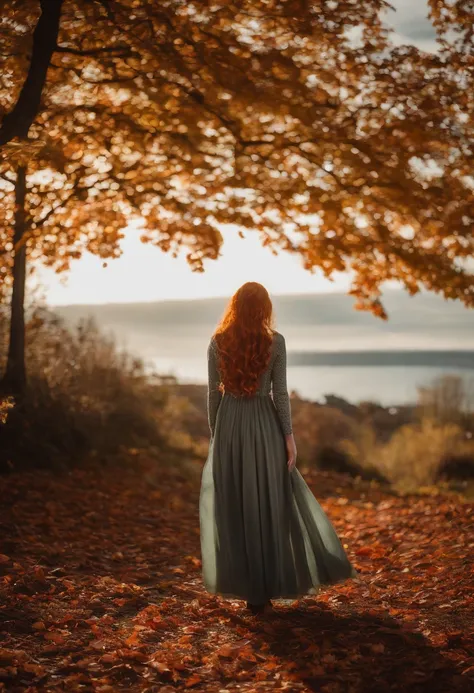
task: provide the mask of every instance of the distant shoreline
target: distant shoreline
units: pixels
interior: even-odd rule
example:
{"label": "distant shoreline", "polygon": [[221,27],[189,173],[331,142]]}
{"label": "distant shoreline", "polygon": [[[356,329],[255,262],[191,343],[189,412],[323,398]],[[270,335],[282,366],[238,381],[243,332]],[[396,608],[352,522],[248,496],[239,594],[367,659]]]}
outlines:
{"label": "distant shoreline", "polygon": [[372,367],[387,366],[410,367],[451,367],[474,370],[474,350],[400,350],[346,351],[330,351],[288,352],[288,366],[361,366]]}

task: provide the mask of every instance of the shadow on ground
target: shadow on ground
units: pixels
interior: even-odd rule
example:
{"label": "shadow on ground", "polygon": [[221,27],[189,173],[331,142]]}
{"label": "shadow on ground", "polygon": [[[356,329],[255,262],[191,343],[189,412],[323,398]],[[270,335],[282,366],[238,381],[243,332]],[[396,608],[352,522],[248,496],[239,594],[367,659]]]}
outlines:
{"label": "shadow on ground", "polygon": [[317,597],[313,600],[304,600],[299,606],[275,607],[275,613],[266,617],[251,617],[254,636],[254,649],[269,652],[282,663],[282,667],[291,673],[294,690],[326,691],[332,693],[380,693],[386,691],[395,691],[415,693],[443,693],[464,692],[474,689],[474,676],[462,675],[460,669],[438,648],[434,648],[420,633],[411,631],[395,619],[372,616],[366,613],[358,613],[349,605],[351,613],[341,614],[334,607],[318,603]]}

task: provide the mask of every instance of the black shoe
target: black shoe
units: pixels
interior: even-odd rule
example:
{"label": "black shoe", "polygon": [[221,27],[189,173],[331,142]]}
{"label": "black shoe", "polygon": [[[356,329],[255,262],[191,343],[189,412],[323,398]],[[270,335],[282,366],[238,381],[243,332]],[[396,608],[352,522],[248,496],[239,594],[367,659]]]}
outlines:
{"label": "black shoe", "polygon": [[264,613],[265,609],[266,606],[271,604],[270,600],[262,604],[253,604],[247,601],[246,607],[255,615],[256,614]]}
{"label": "black shoe", "polygon": [[247,605],[246,603],[247,609],[248,609],[254,614],[262,613],[264,609],[264,604],[254,604],[247,601]]}

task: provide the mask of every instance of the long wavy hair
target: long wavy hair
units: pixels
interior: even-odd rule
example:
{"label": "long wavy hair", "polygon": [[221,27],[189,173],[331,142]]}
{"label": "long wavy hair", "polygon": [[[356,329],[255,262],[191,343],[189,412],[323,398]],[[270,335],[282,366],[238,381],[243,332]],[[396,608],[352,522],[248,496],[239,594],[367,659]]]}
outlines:
{"label": "long wavy hair", "polygon": [[221,376],[220,390],[239,396],[251,396],[257,391],[260,377],[269,363],[273,336],[273,306],[267,290],[258,282],[247,282],[233,295],[214,334],[218,349],[218,365]]}

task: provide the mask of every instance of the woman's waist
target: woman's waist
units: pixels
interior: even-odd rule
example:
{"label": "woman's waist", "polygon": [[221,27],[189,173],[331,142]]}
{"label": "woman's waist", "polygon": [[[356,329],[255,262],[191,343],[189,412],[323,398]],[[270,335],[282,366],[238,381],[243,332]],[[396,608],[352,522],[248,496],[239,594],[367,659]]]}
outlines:
{"label": "woman's waist", "polygon": [[224,390],[223,398],[232,398],[241,401],[245,401],[249,400],[250,401],[256,398],[267,398],[271,396],[271,391],[259,391],[250,395],[248,394],[240,394],[232,393]]}

